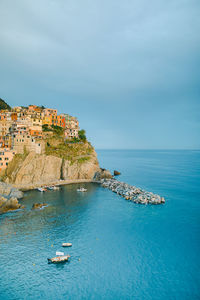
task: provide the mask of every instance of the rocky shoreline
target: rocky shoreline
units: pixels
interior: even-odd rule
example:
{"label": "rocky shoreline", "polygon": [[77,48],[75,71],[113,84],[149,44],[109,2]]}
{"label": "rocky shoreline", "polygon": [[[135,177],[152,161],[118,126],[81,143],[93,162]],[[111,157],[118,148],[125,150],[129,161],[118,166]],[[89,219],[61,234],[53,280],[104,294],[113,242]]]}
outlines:
{"label": "rocky shoreline", "polygon": [[0,214],[10,211],[11,211],[23,208],[23,207],[18,201],[19,198],[20,200],[23,196],[23,192],[20,191],[11,185],[3,182],[0,182]]}
{"label": "rocky shoreline", "polygon": [[128,200],[135,202],[133,203],[148,204],[161,204],[165,203],[165,201],[164,197],[162,197],[156,194],[151,193],[153,192],[148,192],[134,186],[132,186],[123,182],[117,181],[117,180],[113,178],[111,179],[101,179],[100,183],[102,187],[107,188]]}
{"label": "rocky shoreline", "polygon": [[96,173],[93,179],[83,179],[63,180],[59,180],[52,182],[44,184],[44,182],[36,184],[29,185],[25,184],[21,185],[13,185],[2,182],[0,182],[0,214],[11,211],[19,209],[24,208],[17,200],[23,198],[23,194],[22,190],[26,191],[39,188],[40,187],[48,186],[49,184],[57,186],[65,185],[69,184],[86,183],[95,183],[99,184],[103,187],[109,189],[128,200],[135,202],[133,203],[148,204],[161,204],[165,203],[165,198],[151,192],[148,192],[136,187],[123,182],[117,181],[111,174],[108,170],[102,169]]}

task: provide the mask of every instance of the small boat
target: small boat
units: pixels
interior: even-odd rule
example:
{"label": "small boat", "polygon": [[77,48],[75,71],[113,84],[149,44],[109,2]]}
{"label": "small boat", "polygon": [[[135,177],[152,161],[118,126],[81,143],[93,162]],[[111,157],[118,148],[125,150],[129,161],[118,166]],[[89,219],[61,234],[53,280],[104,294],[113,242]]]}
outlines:
{"label": "small boat", "polygon": [[59,190],[60,188],[56,186],[55,187],[54,185],[53,190]]}
{"label": "small boat", "polygon": [[62,256],[58,256],[51,258],[47,258],[49,264],[50,263],[56,263],[65,262],[69,260],[70,256],[71,255],[60,255]]}
{"label": "small boat", "polygon": [[49,186],[48,189],[51,190],[59,190],[59,187],[53,186]]}
{"label": "small boat", "polygon": [[38,191],[43,192],[48,190],[45,188],[37,188]]}
{"label": "small boat", "polygon": [[50,190],[53,190],[53,187],[51,186],[46,187]]}
{"label": "small boat", "polygon": [[76,190],[79,192],[86,192],[88,190],[82,187]]}
{"label": "small boat", "polygon": [[59,256],[64,256],[64,252],[62,252],[56,251],[56,255]]}
{"label": "small boat", "polygon": [[71,247],[72,245],[72,243],[62,243],[62,247]]}

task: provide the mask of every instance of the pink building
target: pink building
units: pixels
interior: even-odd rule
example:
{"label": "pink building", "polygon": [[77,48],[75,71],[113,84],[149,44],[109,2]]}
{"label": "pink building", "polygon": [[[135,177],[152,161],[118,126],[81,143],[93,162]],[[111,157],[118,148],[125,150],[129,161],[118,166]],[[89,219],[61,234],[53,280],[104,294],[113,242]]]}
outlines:
{"label": "pink building", "polygon": [[8,148],[0,148],[0,172],[3,169],[7,168],[9,162],[12,161],[13,158],[15,154],[15,151]]}
{"label": "pink building", "polygon": [[44,115],[46,116],[57,115],[57,109],[55,109],[45,108],[43,111]]}

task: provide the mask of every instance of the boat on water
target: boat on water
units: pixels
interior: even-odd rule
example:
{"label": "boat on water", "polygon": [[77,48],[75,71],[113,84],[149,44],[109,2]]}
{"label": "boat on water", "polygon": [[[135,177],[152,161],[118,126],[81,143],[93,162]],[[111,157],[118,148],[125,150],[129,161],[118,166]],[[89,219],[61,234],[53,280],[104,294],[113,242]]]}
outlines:
{"label": "boat on water", "polygon": [[86,192],[88,190],[82,187],[76,190],[79,192]]}
{"label": "boat on water", "polygon": [[60,188],[56,186],[49,186],[48,189],[51,190],[59,190]]}
{"label": "boat on water", "polygon": [[47,258],[49,264],[50,263],[56,263],[65,262],[69,260],[70,256],[71,255],[59,255],[61,256],[57,256],[52,258]]}
{"label": "boat on water", "polygon": [[43,192],[48,191],[46,190],[48,189],[44,188],[40,187],[42,188],[37,188],[38,191]]}
{"label": "boat on water", "polygon": [[62,243],[62,247],[71,247],[72,245],[72,243]]}
{"label": "boat on water", "polygon": [[54,186],[53,189],[54,190],[58,190],[61,189],[57,186]]}

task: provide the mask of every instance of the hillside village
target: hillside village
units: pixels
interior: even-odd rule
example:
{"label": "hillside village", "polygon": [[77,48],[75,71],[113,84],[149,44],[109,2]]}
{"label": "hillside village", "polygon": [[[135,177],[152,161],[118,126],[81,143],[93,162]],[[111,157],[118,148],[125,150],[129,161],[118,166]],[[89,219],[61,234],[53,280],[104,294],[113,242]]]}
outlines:
{"label": "hillside village", "polygon": [[65,140],[76,140],[79,135],[79,123],[77,118],[64,113],[58,115],[57,109],[45,108],[42,106],[30,105],[27,107],[21,107],[21,106],[12,108],[8,107],[0,110],[0,171],[7,168],[8,164],[13,158],[15,154],[22,154],[26,151],[30,152],[34,152],[38,154],[43,154],[45,151],[45,139],[53,134],[53,131],[61,131]]}

